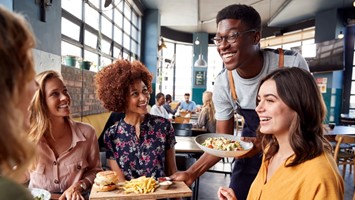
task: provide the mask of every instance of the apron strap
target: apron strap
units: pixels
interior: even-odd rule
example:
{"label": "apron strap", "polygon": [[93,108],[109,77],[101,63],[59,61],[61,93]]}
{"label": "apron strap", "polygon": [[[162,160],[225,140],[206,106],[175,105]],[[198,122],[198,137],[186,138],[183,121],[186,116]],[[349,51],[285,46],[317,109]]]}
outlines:
{"label": "apron strap", "polygon": [[283,68],[284,66],[284,52],[282,48],[278,48],[279,55],[279,59],[278,68]]}
{"label": "apron strap", "polygon": [[[236,101],[238,100],[238,95],[237,97],[235,86],[233,77],[232,73],[233,72],[228,70],[228,75],[229,83],[230,87],[233,100]],[[278,48],[279,55],[279,59],[278,68],[283,68],[284,66],[284,52],[282,48]]]}
{"label": "apron strap", "polygon": [[231,91],[232,97],[234,101],[237,101],[238,97],[237,96],[235,87],[234,83],[233,74],[232,76],[232,71],[229,71],[228,69],[228,75],[229,83]]}

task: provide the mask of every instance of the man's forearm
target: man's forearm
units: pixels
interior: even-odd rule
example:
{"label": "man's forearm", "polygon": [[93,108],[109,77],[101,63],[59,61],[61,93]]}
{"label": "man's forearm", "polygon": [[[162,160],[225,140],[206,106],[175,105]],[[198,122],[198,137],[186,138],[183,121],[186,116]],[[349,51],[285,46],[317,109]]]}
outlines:
{"label": "man's forearm", "polygon": [[190,177],[194,179],[192,180],[195,180],[210,168],[218,162],[221,158],[219,157],[213,156],[209,154],[205,153],[186,171],[193,177]]}

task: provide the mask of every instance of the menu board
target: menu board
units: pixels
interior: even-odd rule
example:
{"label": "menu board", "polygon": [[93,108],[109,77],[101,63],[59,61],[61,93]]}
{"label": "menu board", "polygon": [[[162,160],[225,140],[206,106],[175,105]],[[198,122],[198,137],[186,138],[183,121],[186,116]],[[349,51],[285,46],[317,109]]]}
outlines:
{"label": "menu board", "polygon": [[206,81],[206,72],[204,71],[195,71],[195,85],[200,86],[204,86]]}

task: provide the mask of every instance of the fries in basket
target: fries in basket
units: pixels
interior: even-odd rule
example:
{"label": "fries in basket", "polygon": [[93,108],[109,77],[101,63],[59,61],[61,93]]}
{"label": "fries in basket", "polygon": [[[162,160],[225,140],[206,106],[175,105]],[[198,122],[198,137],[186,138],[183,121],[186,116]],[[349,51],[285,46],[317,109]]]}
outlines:
{"label": "fries in basket", "polygon": [[138,178],[130,180],[131,181],[126,181],[123,187],[122,187],[124,190],[126,194],[130,193],[143,194],[141,193],[147,194],[145,193],[150,193],[154,192],[157,187],[158,187],[158,183],[154,178],[150,177],[143,176]]}

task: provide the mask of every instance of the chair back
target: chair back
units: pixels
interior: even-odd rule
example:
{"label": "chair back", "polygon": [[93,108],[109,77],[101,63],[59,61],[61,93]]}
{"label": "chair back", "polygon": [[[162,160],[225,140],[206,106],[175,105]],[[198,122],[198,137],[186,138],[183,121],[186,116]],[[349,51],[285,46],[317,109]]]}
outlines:
{"label": "chair back", "polygon": [[355,147],[355,135],[336,135],[335,140],[336,140],[336,144],[334,152],[334,157],[335,161],[337,161],[339,154],[339,153],[341,150],[342,149],[352,149],[352,147]]}
{"label": "chair back", "polygon": [[172,123],[175,133],[175,136],[185,136],[187,137],[192,136],[192,124],[184,124],[176,123]]}

